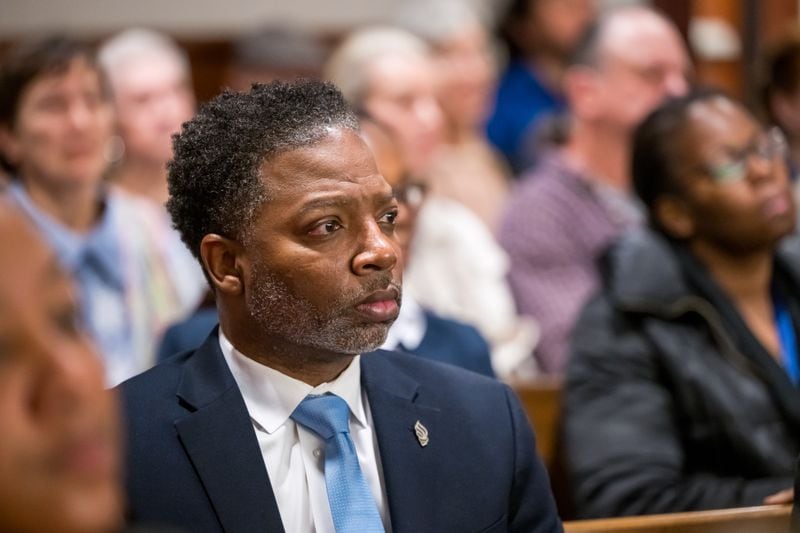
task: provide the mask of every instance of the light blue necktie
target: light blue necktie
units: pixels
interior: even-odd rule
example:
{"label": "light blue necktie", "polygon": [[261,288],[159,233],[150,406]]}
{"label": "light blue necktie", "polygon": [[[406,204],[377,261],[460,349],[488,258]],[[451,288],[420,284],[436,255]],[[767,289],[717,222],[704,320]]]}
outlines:
{"label": "light blue necktie", "polygon": [[325,452],[324,473],[329,503],[336,533],[384,533],[384,528],[374,499],[360,468],[355,447],[349,432],[349,409],[346,402],[338,396],[330,394],[319,396],[309,395],[299,404],[291,416],[293,420],[312,431],[325,441]]}

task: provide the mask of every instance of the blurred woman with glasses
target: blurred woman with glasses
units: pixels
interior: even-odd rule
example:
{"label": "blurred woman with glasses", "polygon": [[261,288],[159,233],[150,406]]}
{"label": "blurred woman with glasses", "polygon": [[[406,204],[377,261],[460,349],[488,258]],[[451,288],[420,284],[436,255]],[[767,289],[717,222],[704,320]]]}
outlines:
{"label": "blurred woman with glasses", "polygon": [[568,462],[578,513],[582,517],[660,513],[791,502],[792,471],[800,448],[800,374],[798,363],[798,332],[800,328],[800,241],[794,233],[796,216],[786,163],[786,142],[776,130],[762,131],[754,117],[739,103],[715,91],[697,91],[663,105],[646,119],[634,136],[632,171],[636,192],[649,210],[650,227],[623,238],[606,254],[604,288],[585,308],[572,337],[572,355],[566,383],[566,438]]}

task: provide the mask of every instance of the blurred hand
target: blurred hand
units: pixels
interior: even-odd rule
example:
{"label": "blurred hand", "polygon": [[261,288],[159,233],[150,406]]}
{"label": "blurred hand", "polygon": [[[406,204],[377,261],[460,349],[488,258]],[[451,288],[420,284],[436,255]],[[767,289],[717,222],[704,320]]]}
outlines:
{"label": "blurred hand", "polygon": [[763,502],[766,505],[770,505],[789,504],[793,502],[794,494],[794,488],[789,488],[766,497]]}

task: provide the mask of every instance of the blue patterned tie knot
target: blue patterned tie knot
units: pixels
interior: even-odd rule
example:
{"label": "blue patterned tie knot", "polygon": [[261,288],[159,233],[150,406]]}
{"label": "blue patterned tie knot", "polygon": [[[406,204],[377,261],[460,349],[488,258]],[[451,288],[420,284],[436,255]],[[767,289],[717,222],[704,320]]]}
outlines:
{"label": "blue patterned tie knot", "polygon": [[337,533],[384,533],[383,525],[374,499],[361,470],[354,445],[349,432],[349,408],[346,402],[338,396],[329,394],[318,396],[308,395],[297,407],[291,416],[293,420],[315,433],[325,441],[325,458],[324,473],[329,503],[334,524]]}
{"label": "blue patterned tie knot", "polygon": [[347,404],[341,397],[331,394],[323,395],[308,395],[298,406],[291,416],[292,419],[311,430],[326,442],[337,433],[349,433],[349,408]]}

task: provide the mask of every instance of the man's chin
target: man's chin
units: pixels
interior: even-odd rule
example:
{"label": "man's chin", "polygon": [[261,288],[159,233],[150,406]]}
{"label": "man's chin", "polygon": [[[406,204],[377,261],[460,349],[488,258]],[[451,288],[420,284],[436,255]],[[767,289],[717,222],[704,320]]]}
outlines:
{"label": "man's chin", "polygon": [[343,346],[344,352],[350,355],[356,355],[374,351],[381,347],[386,340],[391,323],[381,323],[379,324],[371,324],[366,327],[359,328],[359,331],[354,332],[350,338],[353,342],[347,346]]}

